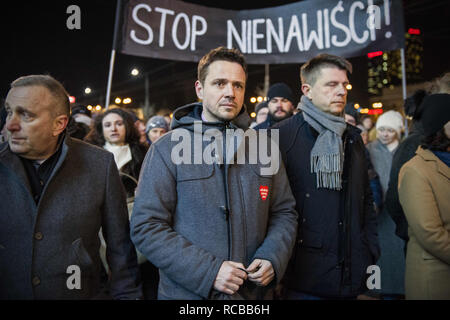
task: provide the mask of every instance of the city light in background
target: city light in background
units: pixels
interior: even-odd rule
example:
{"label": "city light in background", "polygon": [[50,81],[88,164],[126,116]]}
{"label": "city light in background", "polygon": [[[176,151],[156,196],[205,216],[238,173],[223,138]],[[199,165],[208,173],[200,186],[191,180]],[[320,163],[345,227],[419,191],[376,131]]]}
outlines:
{"label": "city light in background", "polygon": [[251,97],[250,100],[251,103],[257,103],[255,102],[261,103],[259,102],[266,101],[267,99],[267,97],[257,96],[259,97]]}
{"label": "city light in background", "polygon": [[131,71],[131,75],[136,76],[140,75],[139,74],[139,70],[137,68],[133,68]]}

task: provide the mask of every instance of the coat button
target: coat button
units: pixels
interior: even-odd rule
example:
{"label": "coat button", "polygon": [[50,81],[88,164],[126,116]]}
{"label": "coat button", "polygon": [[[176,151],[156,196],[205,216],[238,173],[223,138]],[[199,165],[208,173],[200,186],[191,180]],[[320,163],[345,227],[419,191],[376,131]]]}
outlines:
{"label": "coat button", "polygon": [[35,239],[38,240],[42,240],[43,238],[43,234],[40,232],[36,232],[34,236]]}
{"label": "coat button", "polygon": [[311,196],[309,195],[311,194],[307,193],[304,195],[308,198]]}
{"label": "coat button", "polygon": [[341,226],[343,225],[343,222],[341,221],[339,221],[338,225]]}
{"label": "coat button", "polygon": [[306,222],[306,218],[303,218],[302,221],[304,224]]}
{"label": "coat button", "polygon": [[303,243],[303,239],[299,239],[298,242],[298,244],[302,244]]}
{"label": "coat button", "polygon": [[34,286],[36,286],[40,284],[40,278],[38,276],[34,276],[32,280],[33,287]]}

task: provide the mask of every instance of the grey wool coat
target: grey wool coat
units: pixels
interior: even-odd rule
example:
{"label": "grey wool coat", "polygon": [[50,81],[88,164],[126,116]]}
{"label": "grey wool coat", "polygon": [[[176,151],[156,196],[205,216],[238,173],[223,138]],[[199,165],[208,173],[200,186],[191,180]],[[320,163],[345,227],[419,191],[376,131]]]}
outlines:
{"label": "grey wool coat", "polygon": [[[158,299],[260,299],[267,298],[277,282],[281,280],[287,266],[296,237],[297,219],[295,203],[282,162],[278,172],[273,175],[262,175],[258,164],[235,164],[221,165],[216,163],[208,164],[203,161],[197,164],[175,164],[170,155],[180,140],[174,137],[185,130],[193,143],[196,135],[206,134],[204,130],[214,128],[223,134],[224,123],[202,123],[202,131],[197,131],[193,122],[201,123],[202,104],[193,104],[177,109],[174,113],[172,131],[162,137],[152,145],[143,163],[131,223],[131,231],[132,239],[136,246],[160,271],[160,279],[158,291]],[[275,279],[266,287],[259,287],[247,280],[233,296],[220,293],[213,289],[214,282],[222,263],[227,260],[241,262],[246,268],[256,258],[270,260],[275,272]],[[261,187],[267,187],[268,195],[261,191]],[[200,151],[194,149],[192,156]],[[203,139],[203,148],[207,144]],[[223,177],[227,176],[225,184]],[[228,126],[235,128],[234,124]]]}
{"label": "grey wool coat", "polygon": [[[111,275],[110,292],[114,299],[130,299],[141,298],[142,294],[135,250],[129,236],[129,226],[125,195],[112,154],[102,149],[67,136],[63,142],[61,154],[37,204],[33,198],[25,170],[19,157],[10,150],[7,143],[0,145],[0,245],[0,299],[89,299],[98,297],[100,288],[99,228],[102,227],[107,244],[107,258],[112,271]],[[80,274],[81,286],[79,290],[67,284],[76,284],[76,280],[68,277]],[[79,274],[75,270],[71,266],[79,266]]]}
{"label": "grey wool coat", "polygon": [[[391,294],[404,295],[405,260],[404,249],[404,241],[394,233],[396,229],[395,223],[384,205],[384,207],[377,217],[378,227],[378,234],[381,252],[377,264],[380,268],[381,272],[381,290],[373,290],[382,294]],[[377,139],[367,145],[373,166],[379,177],[383,193],[383,202],[386,197],[386,192],[388,187],[392,161],[395,151],[389,151],[386,146]]]}

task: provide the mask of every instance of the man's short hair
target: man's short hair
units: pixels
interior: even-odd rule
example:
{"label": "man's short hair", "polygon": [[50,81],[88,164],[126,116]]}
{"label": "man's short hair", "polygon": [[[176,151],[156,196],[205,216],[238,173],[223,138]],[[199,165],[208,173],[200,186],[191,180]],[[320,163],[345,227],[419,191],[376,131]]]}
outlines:
{"label": "man's short hair", "polygon": [[300,75],[302,84],[308,83],[306,84],[314,85],[322,68],[330,67],[337,68],[342,70],[346,70],[348,73],[352,73],[352,67],[351,63],[347,60],[341,57],[333,55],[327,54],[321,54],[307,61],[301,68]]}
{"label": "man's short hair", "polygon": [[37,86],[41,86],[47,88],[51,94],[55,99],[57,103],[57,110],[54,110],[57,115],[61,114],[70,115],[70,107],[69,96],[63,85],[58,81],[49,75],[27,75],[19,78],[13,81],[10,86],[11,88],[22,87]]}
{"label": "man's short hair", "polygon": [[222,46],[212,50],[200,59],[198,66],[198,80],[203,84],[206,78],[208,73],[208,69],[210,64],[216,61],[225,61],[234,62],[240,64],[244,70],[247,79],[248,74],[247,69],[247,64],[243,55],[238,49],[233,48],[231,49]]}

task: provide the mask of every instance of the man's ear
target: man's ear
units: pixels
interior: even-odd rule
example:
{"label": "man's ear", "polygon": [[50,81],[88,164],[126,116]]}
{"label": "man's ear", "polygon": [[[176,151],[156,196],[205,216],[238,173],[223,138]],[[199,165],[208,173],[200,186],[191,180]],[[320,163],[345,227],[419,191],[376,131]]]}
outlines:
{"label": "man's ear", "polygon": [[54,119],[53,124],[53,136],[58,136],[61,132],[65,131],[64,130],[67,126],[69,119],[70,118],[66,115],[59,115]]}
{"label": "man's ear", "polygon": [[201,83],[198,79],[195,83],[195,88],[197,96],[201,101],[203,98],[203,88]]}
{"label": "man's ear", "polygon": [[301,85],[301,89],[304,95],[310,99],[311,99],[311,86],[308,84],[306,83]]}

